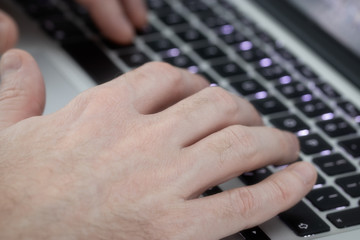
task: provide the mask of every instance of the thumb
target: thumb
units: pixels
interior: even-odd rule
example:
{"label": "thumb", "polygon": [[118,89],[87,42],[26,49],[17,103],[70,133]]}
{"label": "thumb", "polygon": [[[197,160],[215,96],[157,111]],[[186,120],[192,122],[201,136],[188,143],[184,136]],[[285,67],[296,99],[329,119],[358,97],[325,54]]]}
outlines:
{"label": "thumb", "polygon": [[44,109],[45,101],[45,88],[42,76],[38,66],[33,58],[27,53],[21,50],[10,50],[1,57],[0,66],[0,75],[1,79],[0,88],[0,130],[10,126],[24,119],[34,116],[41,115]]}

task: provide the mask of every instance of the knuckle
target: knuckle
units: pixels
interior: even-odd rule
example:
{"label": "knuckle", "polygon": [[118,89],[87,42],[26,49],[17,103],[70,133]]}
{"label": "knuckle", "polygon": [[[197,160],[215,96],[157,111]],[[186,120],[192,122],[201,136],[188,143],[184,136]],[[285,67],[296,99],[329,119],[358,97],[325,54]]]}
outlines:
{"label": "knuckle", "polygon": [[213,88],[208,88],[208,94],[210,95],[210,99],[214,99],[213,100],[217,105],[220,110],[226,114],[233,114],[238,113],[240,109],[239,102],[236,97],[224,89],[219,87],[211,87]]}
{"label": "knuckle", "polygon": [[289,202],[293,195],[290,187],[287,183],[278,178],[275,178],[269,182],[270,187],[268,188],[272,190],[271,191],[277,203],[278,203],[281,205]]}
{"label": "knuckle", "polygon": [[244,188],[240,188],[230,191],[229,190],[228,200],[228,204],[229,208],[227,212],[231,215],[237,216],[241,216],[246,219],[251,217],[252,213],[257,209],[259,205],[258,201],[259,201],[255,196],[251,188],[247,187],[242,187]]}
{"label": "knuckle", "polygon": [[21,97],[26,93],[25,91],[15,87],[9,87],[1,89],[0,96],[0,101],[2,102],[6,101],[10,101],[14,99],[17,99]]}

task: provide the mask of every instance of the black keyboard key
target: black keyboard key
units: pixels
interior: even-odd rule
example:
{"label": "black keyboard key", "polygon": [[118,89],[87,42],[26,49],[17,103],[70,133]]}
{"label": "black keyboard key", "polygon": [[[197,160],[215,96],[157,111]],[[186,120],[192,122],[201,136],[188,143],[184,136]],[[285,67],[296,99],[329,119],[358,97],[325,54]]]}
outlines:
{"label": "black keyboard key", "polygon": [[332,147],[323,139],[318,135],[316,134],[309,134],[311,135],[304,136],[299,138],[302,152],[308,155],[319,153],[330,150],[332,150]]}
{"label": "black keyboard key", "polygon": [[199,0],[184,0],[182,1],[184,5],[184,6],[188,8],[191,12],[197,13],[206,12],[210,10],[210,8],[203,2]]}
{"label": "black keyboard key", "polygon": [[295,67],[305,78],[314,79],[318,79],[318,75],[313,72],[308,66],[301,64],[298,63]]}
{"label": "black keyboard key", "polygon": [[207,73],[199,71],[198,74],[202,76],[209,81],[210,84],[216,84],[217,86],[218,82],[216,80]]}
{"label": "black keyboard key", "polygon": [[178,55],[180,56],[169,58],[164,58],[164,61],[173,65],[177,67],[184,68],[196,67],[196,63],[187,56],[185,55]]}
{"label": "black keyboard key", "polygon": [[207,13],[199,16],[199,17],[201,20],[207,27],[212,28],[216,28],[221,26],[228,25],[228,22],[221,17],[213,13],[205,12]]}
{"label": "black keyboard key", "polygon": [[[257,48],[252,47],[250,50],[242,51],[238,49],[238,53],[245,61],[250,62],[256,62],[266,58],[270,59],[263,51]],[[246,41],[245,42],[238,44],[238,47],[246,45],[247,43],[251,44],[250,42]],[[261,65],[258,66],[262,67]],[[270,66],[265,66],[268,67]]]}
{"label": "black keyboard key", "polygon": [[295,56],[286,49],[282,47],[283,48],[279,48],[276,50],[279,55],[284,59],[288,61],[293,61],[297,59]]}
{"label": "black keyboard key", "polygon": [[349,209],[343,211],[337,212],[330,214],[327,215],[327,218],[338,228],[344,228],[353,226],[358,225],[360,225],[360,207],[357,208]]}
{"label": "black keyboard key", "polygon": [[343,147],[346,151],[354,157],[360,157],[360,138],[355,138],[353,139],[347,140],[339,142],[339,145]]}
{"label": "black keyboard key", "polygon": [[297,108],[298,108],[307,116],[312,118],[314,117],[318,117],[324,114],[331,113],[333,112],[324,102],[318,99],[317,99],[306,102],[301,102],[296,104]]}
{"label": "black keyboard key", "polygon": [[163,16],[168,14],[168,13],[173,11],[171,7],[163,0],[147,0],[147,7],[152,11],[154,11],[157,16]]}
{"label": "black keyboard key", "polygon": [[360,197],[360,174],[356,175],[340,178],[335,181],[343,190],[351,196],[355,198],[356,197]]}
{"label": "black keyboard key", "polygon": [[98,48],[98,46],[88,40],[87,42],[82,42],[71,44],[62,44],[62,46],[67,52],[95,81],[99,84],[109,81],[118,76],[122,73],[118,67],[106,56],[102,50]]}
{"label": "black keyboard key", "polygon": [[62,15],[61,11],[58,8],[58,7],[53,4],[52,1],[44,1],[38,0],[36,1],[28,1],[23,3],[23,6],[26,12],[32,17],[36,19],[41,19],[41,18],[49,16]]}
{"label": "black keyboard key", "polygon": [[317,124],[325,133],[331,137],[337,137],[346,135],[354,133],[356,133],[356,130],[352,127],[351,127],[349,123],[347,123],[344,119],[340,118],[336,118],[330,120],[318,122]]}
{"label": "black keyboard key", "polygon": [[194,50],[202,57],[202,58],[206,60],[210,60],[216,58],[224,57],[226,56],[224,52],[218,47],[214,45],[212,45],[210,46],[202,47]]}
{"label": "black keyboard key", "polygon": [[346,114],[347,114],[353,118],[359,123],[360,123],[360,111],[353,103],[346,101],[338,104],[338,106],[342,108]]}
{"label": "black keyboard key", "polygon": [[243,34],[239,32],[236,32],[232,34],[224,35],[220,36],[220,37],[226,44],[230,45],[240,43],[248,40]]}
{"label": "black keyboard key", "polygon": [[276,127],[280,129],[295,133],[300,132],[298,131],[308,130],[311,128],[306,124],[298,117],[295,115],[289,115],[287,116],[276,118],[271,119],[270,122]]}
{"label": "black keyboard key", "polygon": [[316,186],[320,185],[324,185],[326,182],[326,181],[318,172],[317,177],[317,179],[315,185]]}
{"label": "black keyboard key", "polygon": [[134,44],[124,45],[117,43],[114,42],[108,39],[102,39],[102,42],[110,49],[115,50],[119,50],[121,53],[126,52],[132,52],[136,51],[136,48]]}
{"label": "black keyboard key", "polygon": [[323,172],[330,176],[337,175],[350,172],[357,170],[356,169],[345,157],[340,154],[333,154],[331,155],[315,158],[314,157],[313,162],[320,167]]}
{"label": "black keyboard key", "polygon": [[256,100],[251,101],[251,102],[259,112],[265,115],[281,112],[289,110],[279,101],[279,100],[274,97],[268,97],[268,98]]}
{"label": "black keyboard key", "polygon": [[149,57],[147,57],[144,53],[140,52],[135,52],[126,54],[122,54],[119,56],[129,67],[134,68],[138,67],[146,63],[151,61]]}
{"label": "black keyboard key", "polygon": [[286,76],[290,76],[290,74],[281,67],[280,66],[275,64],[271,66],[263,68],[258,68],[257,70],[261,76],[268,80],[275,80]]}
{"label": "black keyboard key", "polygon": [[245,70],[240,67],[240,66],[233,62],[229,62],[222,64],[213,66],[214,69],[223,77],[230,77],[244,74],[246,73]]}
{"label": "black keyboard key", "polygon": [[144,28],[140,29],[137,30],[137,34],[140,36],[145,36],[157,33],[159,33],[159,30],[152,25],[153,24],[148,23]]}
{"label": "black keyboard key", "polygon": [[162,17],[161,18],[161,19],[166,25],[173,26],[187,23],[187,22],[182,16],[175,12],[172,12]]}
{"label": "black keyboard key", "polygon": [[266,89],[259,83],[255,80],[253,79],[249,79],[251,80],[247,80],[239,82],[231,82],[231,86],[233,87],[240,93],[244,96],[246,96],[254,94],[261,92],[266,92]]}
{"label": "black keyboard key", "polygon": [[249,229],[244,230],[239,233],[243,238],[245,240],[270,240],[270,238],[258,227],[254,227]]}
{"label": "black keyboard key", "polygon": [[311,94],[307,87],[303,84],[299,82],[295,81],[288,84],[285,84],[279,85],[276,87],[280,93],[281,93],[286,97],[290,99],[298,98],[308,94]]}
{"label": "black keyboard key", "polygon": [[340,96],[340,95],[330,84],[326,83],[319,83],[321,84],[317,84],[317,87],[327,96],[331,99],[335,98],[339,98]]}
{"label": "black keyboard key", "polygon": [[54,17],[48,18],[42,20],[41,23],[42,28],[53,38],[58,41],[62,42],[81,41],[85,39],[85,36],[81,30],[71,22],[62,16],[58,16]]}
{"label": "black keyboard key", "polygon": [[270,176],[272,173],[269,169],[265,168],[261,168],[254,171],[244,173],[239,177],[241,181],[245,183],[247,185],[253,185],[258,183]]}
{"label": "black keyboard key", "polygon": [[209,196],[217,194],[222,192],[222,190],[217,186],[215,186],[211,188],[206,191],[202,194],[204,197],[207,196]]}
{"label": "black keyboard key", "polygon": [[199,31],[197,29],[191,28],[189,28],[184,31],[181,31],[177,33],[180,38],[184,41],[188,43],[190,42],[194,42],[204,40],[206,39],[204,35]]}
{"label": "black keyboard key", "polygon": [[290,209],[284,212],[279,214],[279,216],[283,222],[289,226],[297,235],[303,237],[330,231],[330,227],[312,210],[305,204],[305,203],[301,202],[296,205]]}
{"label": "black keyboard key", "polygon": [[147,42],[147,44],[153,51],[158,52],[163,52],[172,49],[177,48],[174,43],[167,39],[158,39],[160,40],[151,41]]}
{"label": "black keyboard key", "polygon": [[338,192],[335,188],[331,187],[326,187],[324,188],[316,189],[311,191],[306,197],[310,200],[313,205],[321,211],[325,211],[338,208],[341,207],[349,206],[350,202]]}

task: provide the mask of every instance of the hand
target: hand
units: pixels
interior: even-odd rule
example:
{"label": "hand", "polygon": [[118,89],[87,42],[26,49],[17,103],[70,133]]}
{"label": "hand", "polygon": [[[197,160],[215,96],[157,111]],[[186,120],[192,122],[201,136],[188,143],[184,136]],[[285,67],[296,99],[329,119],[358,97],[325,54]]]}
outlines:
{"label": "hand", "polygon": [[313,186],[316,176],[314,168],[309,163],[296,163],[256,185],[234,189],[208,197],[198,198],[203,191],[248,171],[270,164],[285,164],[297,159],[299,148],[297,138],[289,133],[263,126],[259,115],[248,102],[218,87],[207,87],[208,83],[200,77],[162,63],[151,63],[109,82],[82,93],[64,108],[51,115],[40,116],[44,105],[44,87],[40,73],[33,59],[27,54],[17,49],[4,54],[0,64],[2,82],[0,90],[0,239],[219,239],[241,230],[261,223],[298,202]]}
{"label": "hand", "polygon": [[6,13],[0,9],[0,54],[4,53],[7,50],[13,47],[16,43],[18,36],[18,30],[16,24],[12,18]]}

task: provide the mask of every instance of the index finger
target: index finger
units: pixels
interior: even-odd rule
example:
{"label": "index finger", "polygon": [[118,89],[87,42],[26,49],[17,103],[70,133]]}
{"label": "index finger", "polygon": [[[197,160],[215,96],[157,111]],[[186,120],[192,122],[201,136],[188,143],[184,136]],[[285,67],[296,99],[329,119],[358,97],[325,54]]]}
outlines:
{"label": "index finger", "polygon": [[12,18],[7,14],[1,10],[0,11],[0,54],[4,53],[7,50],[14,46],[17,40],[18,34],[18,32],[16,24]]}

